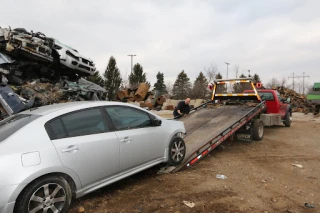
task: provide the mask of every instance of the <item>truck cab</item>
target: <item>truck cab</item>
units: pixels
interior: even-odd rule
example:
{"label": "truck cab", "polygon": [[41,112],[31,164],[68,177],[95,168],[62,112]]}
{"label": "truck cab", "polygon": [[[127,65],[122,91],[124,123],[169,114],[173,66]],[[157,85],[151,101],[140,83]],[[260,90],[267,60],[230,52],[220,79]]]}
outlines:
{"label": "truck cab", "polygon": [[[290,127],[291,123],[292,111],[290,104],[289,105],[290,101],[289,99],[282,98],[278,91],[270,89],[258,89],[257,91],[261,99],[261,100],[265,101],[267,107],[266,108],[265,114],[266,114],[263,118],[265,125],[268,126],[277,125],[282,122],[285,126]],[[246,90],[245,93],[252,93],[255,91],[251,90]]]}

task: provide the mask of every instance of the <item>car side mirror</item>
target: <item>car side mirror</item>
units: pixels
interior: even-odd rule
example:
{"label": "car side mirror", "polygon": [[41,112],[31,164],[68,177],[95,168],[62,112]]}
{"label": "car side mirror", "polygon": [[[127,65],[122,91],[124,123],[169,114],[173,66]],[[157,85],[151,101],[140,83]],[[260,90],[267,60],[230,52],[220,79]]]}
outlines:
{"label": "car side mirror", "polygon": [[162,120],[156,119],[154,119],[154,125],[157,126],[161,126],[162,122]]}

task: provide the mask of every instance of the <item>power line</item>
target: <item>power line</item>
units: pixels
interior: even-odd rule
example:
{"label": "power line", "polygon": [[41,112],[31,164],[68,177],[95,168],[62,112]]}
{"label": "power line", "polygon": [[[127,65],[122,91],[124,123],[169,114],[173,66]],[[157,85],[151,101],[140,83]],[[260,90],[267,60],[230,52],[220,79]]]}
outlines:
{"label": "power line", "polygon": [[295,73],[293,73],[291,78],[291,76],[288,77],[288,79],[292,78],[293,84],[292,82],[293,86],[293,90],[294,90],[294,86],[295,82],[294,80],[295,78],[299,78],[302,76],[295,76]]}
{"label": "power line", "polygon": [[307,75],[305,75],[305,73],[304,71],[302,76],[299,76],[303,78],[303,96],[305,93],[305,77],[311,77]]}

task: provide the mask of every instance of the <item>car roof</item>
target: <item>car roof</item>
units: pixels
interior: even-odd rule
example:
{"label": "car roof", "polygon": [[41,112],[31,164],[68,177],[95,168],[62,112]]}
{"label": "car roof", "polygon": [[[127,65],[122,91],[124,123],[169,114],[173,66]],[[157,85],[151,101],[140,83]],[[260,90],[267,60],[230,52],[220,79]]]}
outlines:
{"label": "car roof", "polygon": [[85,108],[99,106],[118,105],[127,105],[127,104],[119,102],[105,101],[78,101],[76,102],[71,102],[55,104],[44,106],[33,108],[30,109],[22,112],[19,114],[27,114],[44,115],[61,110],[68,108],[74,107],[81,108]]}

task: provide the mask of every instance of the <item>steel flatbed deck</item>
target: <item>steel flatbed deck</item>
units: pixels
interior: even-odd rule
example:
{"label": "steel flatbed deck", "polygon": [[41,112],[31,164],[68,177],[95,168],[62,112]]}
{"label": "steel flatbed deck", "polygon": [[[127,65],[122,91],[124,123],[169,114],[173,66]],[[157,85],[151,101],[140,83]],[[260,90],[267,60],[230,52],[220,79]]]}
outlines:
{"label": "steel flatbed deck", "polygon": [[[182,117],[176,117],[179,121],[183,121],[186,129],[186,135],[184,138],[186,149],[185,157],[182,163],[176,167],[167,168],[167,171],[161,171],[164,172],[175,172],[183,168],[191,166],[210,152],[220,144],[232,135],[237,132],[240,128],[245,126],[246,127],[241,129],[253,129],[253,131],[257,133],[259,125],[254,125],[257,124],[264,124],[260,121],[259,117],[266,107],[264,101],[261,101],[260,97],[253,83],[252,78],[244,78],[240,79],[216,80],[209,89],[213,91],[212,96],[212,100],[205,103],[191,110],[189,114]],[[227,91],[223,85],[229,84],[231,83],[235,83],[239,85],[245,84],[249,84],[254,91],[252,94],[242,93],[217,93],[217,89],[219,85],[222,85],[222,91]],[[237,105],[222,105],[218,107],[209,107],[217,100],[227,100],[225,103],[233,103],[228,100],[236,100]],[[253,100],[258,102],[257,103],[249,102]],[[262,140],[262,136],[258,139],[258,140]]]}
{"label": "steel flatbed deck", "polygon": [[184,121],[187,135],[183,138],[186,144],[186,153],[185,160],[173,170],[174,172],[184,167],[189,167],[198,161],[198,160],[206,155],[248,122],[265,108],[264,102],[252,107],[245,105],[227,105],[216,108],[208,108],[200,107],[188,115],[177,120]]}

